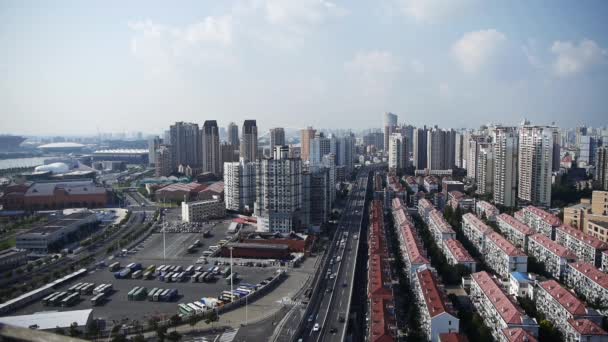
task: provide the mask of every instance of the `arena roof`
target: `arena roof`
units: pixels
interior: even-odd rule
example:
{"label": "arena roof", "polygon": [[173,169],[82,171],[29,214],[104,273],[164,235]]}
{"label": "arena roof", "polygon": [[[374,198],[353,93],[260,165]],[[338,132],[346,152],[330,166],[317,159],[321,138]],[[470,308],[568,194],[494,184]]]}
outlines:
{"label": "arena roof", "polygon": [[43,145],[38,146],[38,148],[43,149],[68,149],[83,148],[86,146],[85,145],[77,143],[69,142],[62,142],[58,143],[51,143]]}
{"label": "arena roof", "polygon": [[0,323],[26,328],[37,326],[37,329],[42,330],[54,329],[57,327],[68,327],[75,322],[79,326],[86,326],[93,310],[91,309],[84,309],[86,310],[60,311],[42,312],[29,315],[12,316],[0,317]]}

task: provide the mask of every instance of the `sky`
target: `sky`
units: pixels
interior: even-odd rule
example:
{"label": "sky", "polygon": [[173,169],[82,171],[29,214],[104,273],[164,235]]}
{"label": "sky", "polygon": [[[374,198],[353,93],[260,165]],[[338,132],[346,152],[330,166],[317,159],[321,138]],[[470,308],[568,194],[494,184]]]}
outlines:
{"label": "sky", "polygon": [[398,114],[400,123],[474,128],[486,123],[518,124],[524,117],[540,125],[554,122],[564,128],[584,124],[598,127],[608,123],[608,2],[599,0],[578,1],[416,0],[272,0],[130,1],[53,1],[3,0],[0,4],[0,133],[36,135],[82,135],[110,132],[140,131],[159,134],[175,121],[203,122],[214,118],[222,127],[232,120],[241,125],[244,119],[256,119],[261,130],[273,127],[301,128],[310,125],[323,128],[381,128],[384,111]]}

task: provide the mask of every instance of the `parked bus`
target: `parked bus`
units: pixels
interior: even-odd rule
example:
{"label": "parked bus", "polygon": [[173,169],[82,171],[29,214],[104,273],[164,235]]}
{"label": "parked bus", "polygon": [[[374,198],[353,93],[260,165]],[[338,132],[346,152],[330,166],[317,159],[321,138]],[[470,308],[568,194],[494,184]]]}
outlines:
{"label": "parked bus", "polygon": [[70,294],[61,300],[61,306],[64,307],[70,306],[74,305],[79,298],[80,298],[80,294],[75,292]]}
{"label": "parked bus", "polygon": [[159,296],[159,301],[168,301],[168,297],[170,290],[171,289],[165,289]]}
{"label": "parked bus", "polygon": [[198,307],[201,312],[205,312],[207,309],[205,305],[199,301],[194,301],[196,302],[191,303]]}
{"label": "parked bus", "polygon": [[214,246],[209,246],[209,250],[213,252],[217,251],[220,247],[217,245],[212,245]]}
{"label": "parked bus", "polygon": [[[148,293],[148,299],[149,301],[153,301],[154,295],[155,295],[158,290],[159,292],[159,288],[154,288],[149,292]],[[161,288],[160,290],[162,290]]]}
{"label": "parked bus", "polygon": [[93,306],[96,306],[102,303],[105,297],[104,293],[99,293],[92,297],[90,301]]}
{"label": "parked bus", "polygon": [[54,292],[44,297],[42,301],[43,305],[48,306],[50,304],[50,300],[54,297],[60,293],[61,292]]}
{"label": "parked bus", "polygon": [[183,267],[178,265],[178,266],[175,267],[174,271],[177,272],[181,272],[183,271]]}
{"label": "parked bus", "polygon": [[192,265],[188,266],[185,270],[185,272],[187,275],[191,275],[192,274],[194,270],[194,266]]}
{"label": "parked bus", "polygon": [[228,276],[231,272],[230,267],[228,266],[222,269],[221,273],[224,277]]}
{"label": "parked bus", "polygon": [[131,290],[128,293],[128,300],[131,300],[132,301],[134,297],[135,292],[137,292],[140,288],[141,287],[137,286],[135,287]]}
{"label": "parked bus", "polygon": [[187,305],[191,308],[193,309],[196,314],[199,314],[203,312],[203,310],[202,310],[196,305],[192,303],[188,303]]}
{"label": "parked bus", "polygon": [[191,315],[195,312],[194,311],[192,308],[185,304],[179,304],[178,307],[180,313],[187,316]]}
{"label": "parked bus", "polygon": [[77,288],[83,284],[82,282],[80,283],[78,283],[72,286],[68,289],[68,292],[72,292],[76,291],[76,287]]}
{"label": "parked bus", "polygon": [[95,286],[93,283],[87,283],[81,287],[78,292],[81,294],[91,294]]}
{"label": "parked bus", "polygon": [[111,264],[110,265],[108,268],[110,272],[114,272],[119,270],[120,268],[120,262],[115,262]]}
{"label": "parked bus", "polygon": [[142,275],[142,270],[138,270],[138,271],[133,272],[131,277],[133,278],[131,279],[137,279],[141,277]]}

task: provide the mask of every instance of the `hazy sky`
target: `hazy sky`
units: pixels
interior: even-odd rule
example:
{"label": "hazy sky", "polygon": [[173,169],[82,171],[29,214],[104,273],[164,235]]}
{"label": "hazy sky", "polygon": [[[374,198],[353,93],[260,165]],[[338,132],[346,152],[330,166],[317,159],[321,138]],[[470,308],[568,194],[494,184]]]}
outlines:
{"label": "hazy sky", "polygon": [[518,123],[525,116],[537,124],[555,121],[563,127],[584,123],[597,126],[608,123],[608,1],[379,0],[367,1],[314,0],[90,1],[0,1],[0,133],[37,134],[89,134],[98,131],[129,131],[160,132],[176,121],[202,122],[207,119],[217,119],[220,124],[257,118],[259,127],[381,127],[383,111],[397,112],[400,122],[457,127],[475,127],[488,122]]}

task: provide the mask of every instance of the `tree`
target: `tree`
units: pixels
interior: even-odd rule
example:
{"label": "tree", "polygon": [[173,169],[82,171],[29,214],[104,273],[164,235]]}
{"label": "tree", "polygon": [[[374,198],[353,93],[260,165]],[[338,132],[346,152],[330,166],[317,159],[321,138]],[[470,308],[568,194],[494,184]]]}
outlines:
{"label": "tree", "polygon": [[158,328],[157,326],[156,332],[158,340],[162,342],[164,341],[166,336],[167,328],[163,326],[159,326]]}
{"label": "tree", "polygon": [[174,314],[174,315],[170,317],[171,324],[174,326],[176,326],[181,323],[182,319],[181,318],[178,314]]}
{"label": "tree", "polygon": [[180,340],[182,336],[181,335],[181,334],[174,330],[167,335],[167,339],[170,341],[175,341],[175,342]]}
{"label": "tree", "polygon": [[139,334],[135,336],[131,339],[131,342],[145,342],[146,340],[144,336],[145,335]]}

